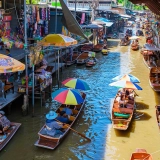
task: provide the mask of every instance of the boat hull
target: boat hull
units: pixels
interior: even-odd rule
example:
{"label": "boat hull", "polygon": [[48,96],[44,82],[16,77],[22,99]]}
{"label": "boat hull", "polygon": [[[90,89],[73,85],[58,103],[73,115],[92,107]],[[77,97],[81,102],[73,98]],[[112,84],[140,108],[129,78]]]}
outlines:
{"label": "boat hull", "polygon": [[[44,130],[45,126],[45,124],[41,129],[38,134],[39,135],[39,139],[36,141],[34,145],[38,147],[44,148],[52,150],[56,149],[63,140],[67,134],[68,134],[70,130],[69,128],[65,130],[64,134],[61,137],[57,138],[45,135],[42,135],[41,132],[43,128]],[[83,96],[84,100],[83,103],[80,105],[78,105],[80,109],[79,109],[78,113],[75,118],[73,122],[71,123],[70,127],[72,127],[80,114],[85,104],[86,95],[84,92],[82,98]],[[56,112],[59,111],[60,107],[59,107]]]}
{"label": "boat hull", "polygon": [[156,112],[157,124],[160,132],[160,105],[156,105],[155,108],[156,108]]}
{"label": "boat hull", "polygon": [[11,139],[15,134],[21,125],[21,123],[17,123],[11,122],[11,127],[9,128],[10,129],[5,132],[8,134],[8,135],[4,141],[0,142],[0,151],[4,148]]}

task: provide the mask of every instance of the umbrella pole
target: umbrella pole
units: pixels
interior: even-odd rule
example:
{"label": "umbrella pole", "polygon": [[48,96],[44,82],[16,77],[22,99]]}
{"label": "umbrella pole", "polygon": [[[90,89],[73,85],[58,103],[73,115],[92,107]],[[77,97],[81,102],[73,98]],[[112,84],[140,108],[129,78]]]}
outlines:
{"label": "umbrella pole", "polygon": [[33,106],[32,111],[32,116],[34,116],[34,63],[32,66],[32,108]]}
{"label": "umbrella pole", "polygon": [[60,50],[58,50],[58,78],[57,76],[58,84],[58,90],[59,88],[59,58]]}

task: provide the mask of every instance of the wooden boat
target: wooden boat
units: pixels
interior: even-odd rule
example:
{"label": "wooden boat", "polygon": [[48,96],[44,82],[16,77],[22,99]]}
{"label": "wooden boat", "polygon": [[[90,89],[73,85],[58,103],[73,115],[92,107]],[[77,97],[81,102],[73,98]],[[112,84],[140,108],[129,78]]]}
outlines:
{"label": "wooden boat", "polygon": [[144,149],[135,149],[137,150],[133,153],[132,154],[130,160],[153,160],[152,156],[150,155],[152,154],[146,153],[148,152]]}
{"label": "wooden boat", "polygon": [[86,67],[91,67],[95,65],[96,65],[97,61],[97,59],[95,58],[89,58],[86,63]]}
{"label": "wooden boat", "polygon": [[94,45],[93,49],[91,49],[95,52],[98,52],[102,51],[103,48],[103,44],[96,44],[98,45]]}
{"label": "wooden boat", "polygon": [[160,130],[160,105],[157,105],[155,106],[156,110],[156,114],[157,122],[159,130]]}
{"label": "wooden boat", "polygon": [[14,135],[17,131],[21,125],[21,123],[17,123],[11,122],[11,126],[10,127],[5,133],[6,133],[5,136],[1,134],[0,135],[0,151],[4,148]]}
{"label": "wooden boat", "polygon": [[159,92],[160,92],[160,67],[154,67],[150,69],[149,80],[150,85],[154,91]]}
{"label": "wooden boat", "polygon": [[131,45],[131,49],[135,51],[137,51],[139,49],[139,45],[138,44],[136,45],[132,43]]}
{"label": "wooden boat", "polygon": [[126,46],[130,44],[130,40],[129,40],[126,42],[123,41],[123,38],[120,42],[121,47],[122,46]]}
{"label": "wooden boat", "polygon": [[87,44],[83,46],[82,45],[81,51],[91,51],[93,48],[93,44]]}
{"label": "wooden boat", "polygon": [[85,51],[78,56],[76,61],[77,65],[80,65],[85,64],[89,57],[88,54],[90,52],[87,51]]}
{"label": "wooden boat", "polygon": [[65,59],[64,60],[66,66],[70,66],[76,63],[77,57],[81,54],[77,52],[73,52],[73,53],[72,57],[69,56]]}
{"label": "wooden boat", "polygon": [[[57,138],[58,137],[53,137],[41,134],[41,132],[44,128],[45,130],[45,124],[38,133],[39,137],[39,138],[35,144],[33,145],[40,147],[49,149],[54,150],[62,141],[69,132],[71,130],[68,128],[66,129],[62,136],[61,136]],[[75,122],[80,114],[85,104],[86,95],[84,92],[82,96],[84,98],[84,102],[80,105],[75,106],[79,109],[77,114],[76,115],[74,119],[70,125],[71,128]],[[64,106],[62,105],[56,110],[57,114],[61,109]]]}
{"label": "wooden boat", "polygon": [[[112,109],[111,114],[111,119],[113,128],[119,130],[127,130],[133,117],[134,109],[135,102],[135,98],[133,96],[133,100],[127,100],[127,97],[126,100],[124,102],[128,101],[127,102],[125,105],[121,105],[117,100],[117,98],[120,98],[119,92],[118,92],[114,100]],[[133,92],[132,95],[134,96]],[[125,107],[127,108],[124,108]]]}

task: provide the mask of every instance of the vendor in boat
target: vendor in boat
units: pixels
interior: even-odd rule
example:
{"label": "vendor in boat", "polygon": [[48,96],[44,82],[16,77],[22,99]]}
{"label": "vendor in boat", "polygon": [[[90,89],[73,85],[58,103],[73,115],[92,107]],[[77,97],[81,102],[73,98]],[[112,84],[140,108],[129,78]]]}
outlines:
{"label": "vendor in boat", "polygon": [[58,115],[54,111],[50,111],[47,115],[46,113],[46,127],[42,132],[42,134],[51,136],[56,137],[58,137],[63,134],[63,124],[58,123],[55,119]]}
{"label": "vendor in boat", "polygon": [[60,112],[57,118],[55,119],[63,123],[70,123],[68,116],[65,111],[60,111]]}
{"label": "vendor in boat", "polygon": [[67,115],[71,116],[72,114],[73,116],[72,108],[71,110],[69,105],[65,105],[65,108],[61,111],[65,111]]}
{"label": "vendor in boat", "polygon": [[3,134],[10,126],[10,122],[5,115],[5,112],[4,111],[0,111],[0,133]]}

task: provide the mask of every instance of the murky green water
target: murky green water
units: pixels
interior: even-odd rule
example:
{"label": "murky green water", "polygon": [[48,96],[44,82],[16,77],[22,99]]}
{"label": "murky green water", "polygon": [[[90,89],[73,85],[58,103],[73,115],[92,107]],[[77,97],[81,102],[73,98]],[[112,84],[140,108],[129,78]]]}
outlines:
{"label": "murky green water", "polygon": [[[32,117],[30,113],[26,118],[21,115],[20,107],[16,107],[16,102],[12,108],[12,114],[8,116],[11,121],[23,123],[22,125],[14,137],[0,153],[0,160],[13,160],[11,159],[20,160],[78,160],[76,159],[85,160],[129,160],[130,155],[137,148],[145,148],[150,153],[160,150],[159,141],[160,141],[159,132],[156,121],[155,112],[155,105],[159,103],[159,95],[152,90],[148,82],[148,77],[149,71],[143,62],[142,57],[138,51],[131,51],[129,47],[123,47],[117,46],[119,42],[115,41],[109,41],[110,47],[110,52],[108,56],[104,56],[100,53],[96,54],[98,61],[97,65],[92,68],[87,68],[84,66],[74,66],[66,68],[62,73],[61,81],[69,77],[74,77],[84,79],[90,86],[91,90],[87,94],[87,102],[80,116],[76,122],[73,128],[79,132],[83,133],[91,139],[91,143],[88,143],[83,139],[71,131],[70,132],[58,148],[54,151],[35,147],[34,144],[38,137],[37,133],[43,125],[45,121],[45,115],[51,108],[53,109],[58,108],[56,104],[49,104],[44,107],[40,107],[40,102],[36,100],[35,117]],[[124,74],[126,73],[131,73],[136,76],[141,80],[141,86],[143,87],[143,91],[137,91],[138,96],[136,100],[139,113],[144,113],[144,116],[140,117],[140,119],[132,122],[128,130],[120,132],[112,129],[111,123],[109,119],[109,114],[112,100],[118,89],[107,85],[112,82],[112,78],[120,74]],[[160,159],[160,152],[153,154],[153,158],[156,160]],[[141,45],[144,43],[144,39],[140,41]]]}

